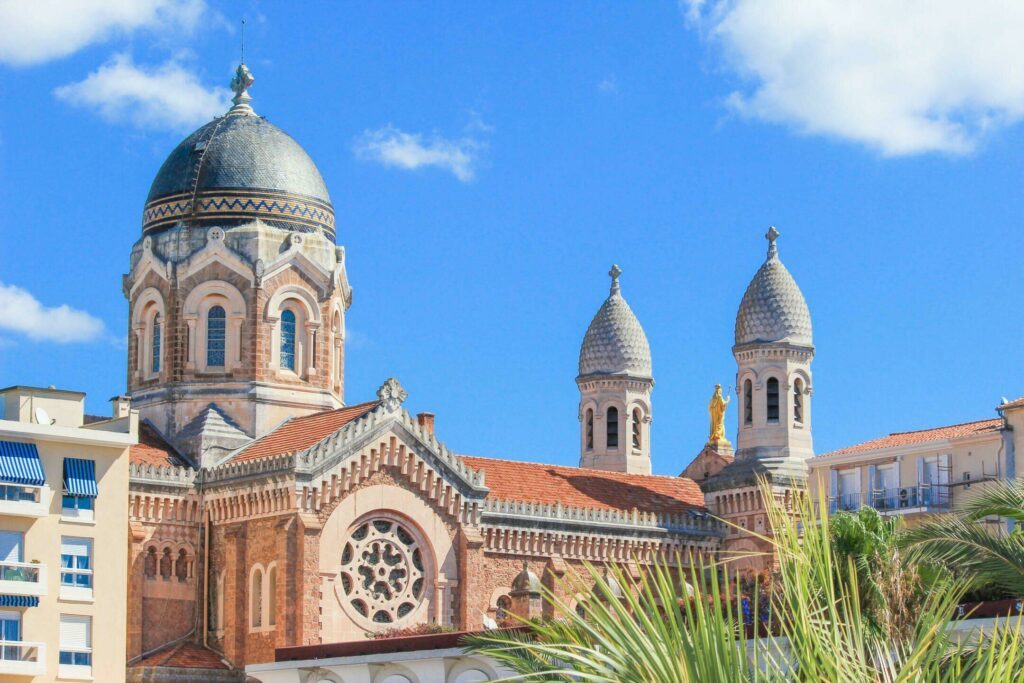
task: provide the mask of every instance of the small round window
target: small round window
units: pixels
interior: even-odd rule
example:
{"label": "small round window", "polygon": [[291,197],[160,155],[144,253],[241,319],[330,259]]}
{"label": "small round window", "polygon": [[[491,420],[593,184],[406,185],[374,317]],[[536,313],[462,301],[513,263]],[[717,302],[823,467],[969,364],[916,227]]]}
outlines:
{"label": "small round window", "polygon": [[341,553],[340,582],[342,598],[359,617],[376,625],[394,624],[411,614],[423,601],[425,593],[424,547],[409,529],[393,519],[380,518],[360,523],[352,529]]}

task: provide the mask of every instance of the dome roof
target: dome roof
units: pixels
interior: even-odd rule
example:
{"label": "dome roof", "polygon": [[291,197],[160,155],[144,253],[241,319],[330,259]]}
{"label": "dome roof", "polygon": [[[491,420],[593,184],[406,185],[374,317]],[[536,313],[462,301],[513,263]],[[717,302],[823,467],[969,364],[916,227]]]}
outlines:
{"label": "dome roof", "polygon": [[584,337],[579,356],[579,376],[601,374],[625,374],[650,378],[652,371],[650,347],[644,331],[635,315],[621,294],[618,278],[622,270],[616,265],[610,272],[612,279],[611,292],[593,319]]}
{"label": "dome roof", "polygon": [[541,594],[543,591],[542,583],[535,573],[529,570],[528,563],[524,560],[523,568],[519,574],[513,579],[510,592],[511,594],[522,593]]}
{"label": "dome roof", "polygon": [[813,346],[811,319],[807,304],[797,284],[789,272],[779,259],[775,241],[779,234],[773,226],[766,236],[770,243],[766,260],[748,286],[740,304],[735,323],[735,344],[787,342],[795,345]]}
{"label": "dome roof", "polygon": [[318,169],[304,149],[281,129],[255,114],[248,103],[251,99],[245,91],[252,79],[246,67],[241,64],[232,85],[236,92],[235,105],[226,114],[206,124],[187,137],[171,152],[154,179],[145,205],[143,233],[157,232],[181,221],[247,222],[256,218],[285,227],[303,231],[322,230],[334,239],[334,217],[329,195]]}

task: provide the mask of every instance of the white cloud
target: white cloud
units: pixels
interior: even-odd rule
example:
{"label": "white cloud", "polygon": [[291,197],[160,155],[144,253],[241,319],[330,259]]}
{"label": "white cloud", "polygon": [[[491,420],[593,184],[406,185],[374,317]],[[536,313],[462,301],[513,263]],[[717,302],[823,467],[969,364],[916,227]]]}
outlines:
{"label": "white cloud", "polygon": [[455,140],[446,139],[436,134],[426,141],[421,134],[405,133],[390,124],[376,130],[367,130],[355,140],[354,149],[357,158],[407,170],[413,170],[425,167],[434,167],[449,171],[463,182],[470,182],[474,177],[480,153],[487,145],[474,138],[466,137]]}
{"label": "white cloud", "polygon": [[188,30],[193,29],[206,11],[205,1],[201,0],[0,0],[0,62],[21,66],[36,64],[66,56],[92,44],[102,42],[118,34],[126,34],[143,28],[167,30],[178,27]]}
{"label": "white cloud", "polygon": [[60,343],[83,342],[97,340],[104,332],[104,325],[102,321],[83,311],[77,310],[65,305],[50,307],[43,306],[30,292],[16,286],[0,283],[0,329],[23,334],[34,340],[52,341]]}
{"label": "white cloud", "polygon": [[226,88],[206,88],[198,81],[197,76],[176,62],[172,61],[152,69],[136,66],[128,55],[116,56],[82,81],[57,88],[53,93],[60,99],[73,105],[97,110],[102,117],[113,122],[128,122],[141,128],[169,129],[187,131],[225,111],[229,105],[230,93]]}
{"label": "white cloud", "polygon": [[601,80],[597,85],[597,88],[600,93],[608,95],[618,94],[618,83],[617,79],[613,74]]}
{"label": "white cloud", "polygon": [[1009,0],[878,0],[682,0],[687,22],[722,50],[727,63],[752,85],[729,94],[727,104],[743,116],[791,125],[802,133],[828,135],[859,142],[892,156],[936,151],[960,154],[972,151],[986,134],[1024,118],[1024,3]]}

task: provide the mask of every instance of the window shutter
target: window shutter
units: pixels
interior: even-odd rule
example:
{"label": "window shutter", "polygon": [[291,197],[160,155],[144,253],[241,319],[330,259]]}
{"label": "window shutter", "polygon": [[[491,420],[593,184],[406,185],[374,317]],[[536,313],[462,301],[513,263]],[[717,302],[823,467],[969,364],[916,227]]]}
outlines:
{"label": "window shutter", "polygon": [[947,453],[939,456],[938,468],[938,483],[943,484],[950,484],[952,472],[951,469],[951,455]]}
{"label": "window shutter", "polygon": [[918,486],[925,484],[924,477],[925,458],[922,456],[917,457],[917,482]]}
{"label": "window shutter", "polygon": [[830,472],[830,497],[835,499],[838,495],[838,471],[833,468]]}
{"label": "window shutter", "polygon": [[89,557],[91,548],[91,540],[84,538],[62,537],[60,553],[63,555],[82,556]]}
{"label": "window shutter", "polygon": [[878,487],[877,476],[877,465],[868,465],[868,504],[873,506],[875,501],[875,492]]}
{"label": "window shutter", "polygon": [[23,532],[8,532],[0,532],[0,561],[17,562],[22,562]]}
{"label": "window shutter", "polygon": [[60,621],[60,648],[72,648],[89,649],[91,646],[91,617],[85,616],[80,616],[62,615]]}

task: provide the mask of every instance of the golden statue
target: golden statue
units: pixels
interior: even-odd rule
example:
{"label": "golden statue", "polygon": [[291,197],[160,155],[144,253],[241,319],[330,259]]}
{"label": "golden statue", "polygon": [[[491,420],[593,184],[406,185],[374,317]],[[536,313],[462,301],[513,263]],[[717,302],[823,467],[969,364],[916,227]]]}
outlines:
{"label": "golden statue", "polygon": [[725,432],[724,419],[727,406],[731,399],[723,397],[721,385],[716,383],[713,394],[708,405],[708,410],[710,418],[710,434],[707,446],[715,447],[721,445],[726,445],[731,449],[731,445],[726,437]]}

